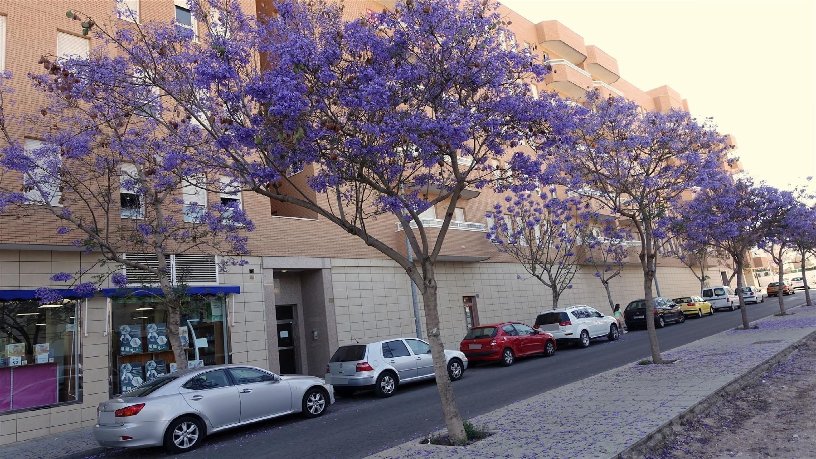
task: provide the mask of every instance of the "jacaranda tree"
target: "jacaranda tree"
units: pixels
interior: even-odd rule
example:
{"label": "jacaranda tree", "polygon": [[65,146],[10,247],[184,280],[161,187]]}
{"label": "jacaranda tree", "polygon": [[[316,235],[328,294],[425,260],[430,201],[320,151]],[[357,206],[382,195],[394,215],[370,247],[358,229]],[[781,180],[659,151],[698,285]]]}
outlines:
{"label": "jacaranda tree", "polygon": [[594,276],[600,281],[606,293],[610,307],[613,311],[615,303],[611,294],[610,282],[621,274],[629,255],[629,241],[631,241],[631,234],[623,229],[617,227],[610,221],[606,219],[600,227],[598,232],[586,231],[583,237],[583,246],[586,251],[586,260],[595,270]]}
{"label": "jacaranda tree", "polygon": [[[789,217],[790,212],[794,210],[798,203],[791,192],[781,190],[771,187],[766,187],[766,191],[770,197],[768,201],[768,218],[771,222],[758,244],[758,247],[770,255],[777,267],[778,273],[778,281],[781,286],[784,281],[784,256],[794,249],[792,240],[795,236],[788,223],[792,223]],[[777,296],[781,315],[785,315],[784,296],[780,290]]]}
{"label": "jacaranda tree", "polygon": [[673,110],[666,113],[644,112],[634,103],[621,98],[602,98],[597,91],[587,95],[587,108],[577,107],[574,112],[577,119],[574,135],[574,145],[563,151],[561,161],[573,189],[626,221],[640,240],[640,262],[643,273],[644,294],[651,355],[654,363],[663,363],[653,320],[653,288],[658,250],[666,235],[669,213],[694,186],[703,186],[714,176],[719,175],[725,162],[725,153],[729,147],[725,137],[718,134],[710,123],[700,123],[685,112]]}
{"label": "jacaranda tree", "polygon": [[[164,97],[170,128],[198,132],[202,137],[191,150],[183,137],[169,152],[178,163],[190,161],[240,182],[241,186],[278,202],[310,211],[384,254],[402,267],[421,292],[428,336],[446,425],[453,443],[465,443],[465,433],[445,365],[438,307],[437,262],[455,210],[466,190],[495,186],[495,161],[503,164],[501,182],[519,184],[542,169],[533,152],[522,152],[522,144],[545,142],[558,127],[547,120],[553,104],[533,98],[527,82],[539,80],[547,70],[530,49],[511,46],[507,29],[494,1],[404,0],[390,10],[347,21],[339,4],[320,1],[281,0],[275,3],[275,15],[259,20],[241,10],[237,1],[190,1],[193,14],[200,26],[195,40],[190,30],[167,24],[137,24],[111,29],[83,20],[113,54],[93,59],[98,78],[112,78],[112,74],[137,74]],[[391,244],[391,234],[376,230],[376,223],[398,223],[413,257]],[[431,206],[444,209],[440,219],[429,229],[419,215]]]}
{"label": "jacaranda tree", "polygon": [[744,274],[750,250],[758,245],[763,236],[781,223],[777,218],[778,205],[774,202],[778,194],[776,189],[765,186],[756,186],[750,178],[733,179],[724,175],[718,184],[699,190],[694,198],[683,205],[679,214],[695,220],[695,224],[686,225],[686,237],[697,242],[710,244],[726,253],[733,261],[737,282],[743,328],[748,329],[750,325],[743,295],[743,288],[745,284]]}
{"label": "jacaranda tree", "polygon": [[590,216],[579,198],[572,196],[558,197],[555,186],[547,191],[535,192],[522,192],[506,198],[505,205],[497,204],[489,216],[494,223],[488,230],[487,236],[497,247],[500,251],[506,253],[519,262],[529,274],[537,279],[552,292],[552,309],[558,308],[559,300],[564,291],[571,287],[571,283],[579,268],[580,255],[578,250]]}
{"label": "jacaranda tree", "polygon": [[806,300],[808,307],[813,305],[812,299],[809,290],[806,267],[806,261],[809,256],[816,255],[816,208],[808,205],[804,203],[800,200],[786,215],[784,226],[787,230],[789,242],[792,250],[796,252],[800,258],[800,273],[803,280]]}

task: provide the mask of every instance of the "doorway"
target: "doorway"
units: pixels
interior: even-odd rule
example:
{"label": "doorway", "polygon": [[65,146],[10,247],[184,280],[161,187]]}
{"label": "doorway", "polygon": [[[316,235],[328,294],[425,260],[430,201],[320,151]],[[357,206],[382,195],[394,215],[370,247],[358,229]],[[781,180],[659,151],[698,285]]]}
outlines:
{"label": "doorway", "polygon": [[295,316],[295,311],[296,305],[281,305],[276,307],[277,331],[277,343],[279,356],[280,374],[293,374],[297,373],[297,355],[295,331],[297,330]]}
{"label": "doorway", "polygon": [[476,297],[472,296],[463,296],[463,305],[464,309],[465,319],[467,330],[469,330],[474,327],[479,326],[479,319],[477,306]]}

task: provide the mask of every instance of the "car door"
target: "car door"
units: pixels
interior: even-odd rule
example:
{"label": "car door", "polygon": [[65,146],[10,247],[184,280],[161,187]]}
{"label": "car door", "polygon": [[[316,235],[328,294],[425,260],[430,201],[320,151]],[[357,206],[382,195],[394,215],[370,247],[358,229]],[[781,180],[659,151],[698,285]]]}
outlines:
{"label": "car door", "polygon": [[592,324],[592,331],[590,332],[592,337],[596,337],[601,336],[607,334],[609,330],[603,318],[604,318],[603,314],[593,308],[589,307],[587,308],[590,318],[587,320],[590,320]]}
{"label": "car door", "polygon": [[525,350],[523,346],[523,342],[520,338],[518,332],[512,324],[507,324],[501,327],[503,331],[507,341],[516,356],[525,355]]}
{"label": "car door", "polygon": [[190,406],[204,416],[209,422],[214,430],[240,422],[240,403],[238,390],[232,383],[225,369],[221,368],[197,374],[184,384],[179,392]]}
{"label": "car door", "polygon": [[383,342],[382,347],[383,356],[386,362],[395,368],[401,381],[413,379],[417,376],[417,360],[411,353],[405,343],[401,339]]}
{"label": "car door", "polygon": [[513,324],[519,335],[523,351],[527,355],[538,352],[540,352],[543,348],[543,346],[539,345],[539,341],[538,336],[532,328],[526,325],[516,323],[518,324]]}
{"label": "car door", "polygon": [[573,311],[573,315],[578,319],[578,325],[579,327],[576,331],[576,335],[580,333],[580,331],[585,329],[590,335],[590,337],[594,336],[595,327],[594,320],[590,311],[587,307],[582,307]]}
{"label": "car door", "polygon": [[293,411],[292,391],[289,384],[276,375],[255,368],[245,367],[234,367],[228,369],[239,395],[240,407],[240,422],[246,422],[271,416],[283,414]]}
{"label": "car door", "polygon": [[416,362],[417,376],[419,378],[434,377],[434,369],[430,345],[424,341],[417,339],[404,339],[406,343],[415,357]]}

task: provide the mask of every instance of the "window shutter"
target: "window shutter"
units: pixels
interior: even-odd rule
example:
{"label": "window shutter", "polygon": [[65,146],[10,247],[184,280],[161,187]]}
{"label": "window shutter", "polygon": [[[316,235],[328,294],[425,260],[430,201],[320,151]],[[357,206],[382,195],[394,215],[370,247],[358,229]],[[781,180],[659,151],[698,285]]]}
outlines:
{"label": "window shutter", "polygon": [[185,222],[198,222],[207,205],[206,177],[202,175],[196,175],[185,180],[182,190],[184,208],[183,210]]}
{"label": "window shutter", "polygon": [[120,166],[121,173],[120,180],[120,190],[123,192],[134,193],[134,188],[135,183],[128,184],[127,182],[132,181],[138,180],[138,174],[137,169],[135,165],[130,163],[122,163]]}
{"label": "window shutter", "polygon": [[84,59],[88,59],[90,47],[88,39],[62,32],[58,32],[57,37],[57,55],[59,59],[65,59],[71,57],[78,57]]}
{"label": "window shutter", "polygon": [[[154,273],[126,266],[124,269],[128,281],[128,285],[154,285],[159,283],[158,277]],[[158,262],[155,254],[126,254],[125,258],[144,265],[152,269],[158,269]],[[168,265],[171,260],[168,259]]]}
{"label": "window shutter", "polygon": [[6,40],[6,16],[0,16],[0,71],[4,71],[5,69]]}
{"label": "window shutter", "polygon": [[[24,148],[28,156],[34,163],[34,168],[23,177],[23,184],[26,189],[25,194],[27,203],[38,204],[46,204],[52,206],[59,206],[61,198],[59,171],[60,164],[59,163],[60,159],[56,151],[51,151],[55,156],[49,157],[49,152],[43,151],[38,151],[35,155],[34,151],[40,149],[46,145],[41,141],[33,139],[25,139]],[[53,176],[49,171],[53,172],[57,177]],[[57,164],[53,164],[52,161],[57,161]]]}
{"label": "window shutter", "polygon": [[200,284],[218,284],[218,272],[215,256],[209,255],[181,254],[174,257],[175,267],[176,283],[189,285]]}

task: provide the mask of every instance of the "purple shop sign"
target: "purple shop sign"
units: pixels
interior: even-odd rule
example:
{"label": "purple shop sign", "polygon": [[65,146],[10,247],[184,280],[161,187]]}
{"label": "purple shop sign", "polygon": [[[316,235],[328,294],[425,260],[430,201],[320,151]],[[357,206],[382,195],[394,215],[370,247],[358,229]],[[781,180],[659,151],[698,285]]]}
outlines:
{"label": "purple shop sign", "polygon": [[0,368],[0,413],[11,410],[11,368],[5,367],[7,368]]}
{"label": "purple shop sign", "polygon": [[12,368],[12,390],[11,409],[16,410],[57,404],[57,363],[28,365]]}

